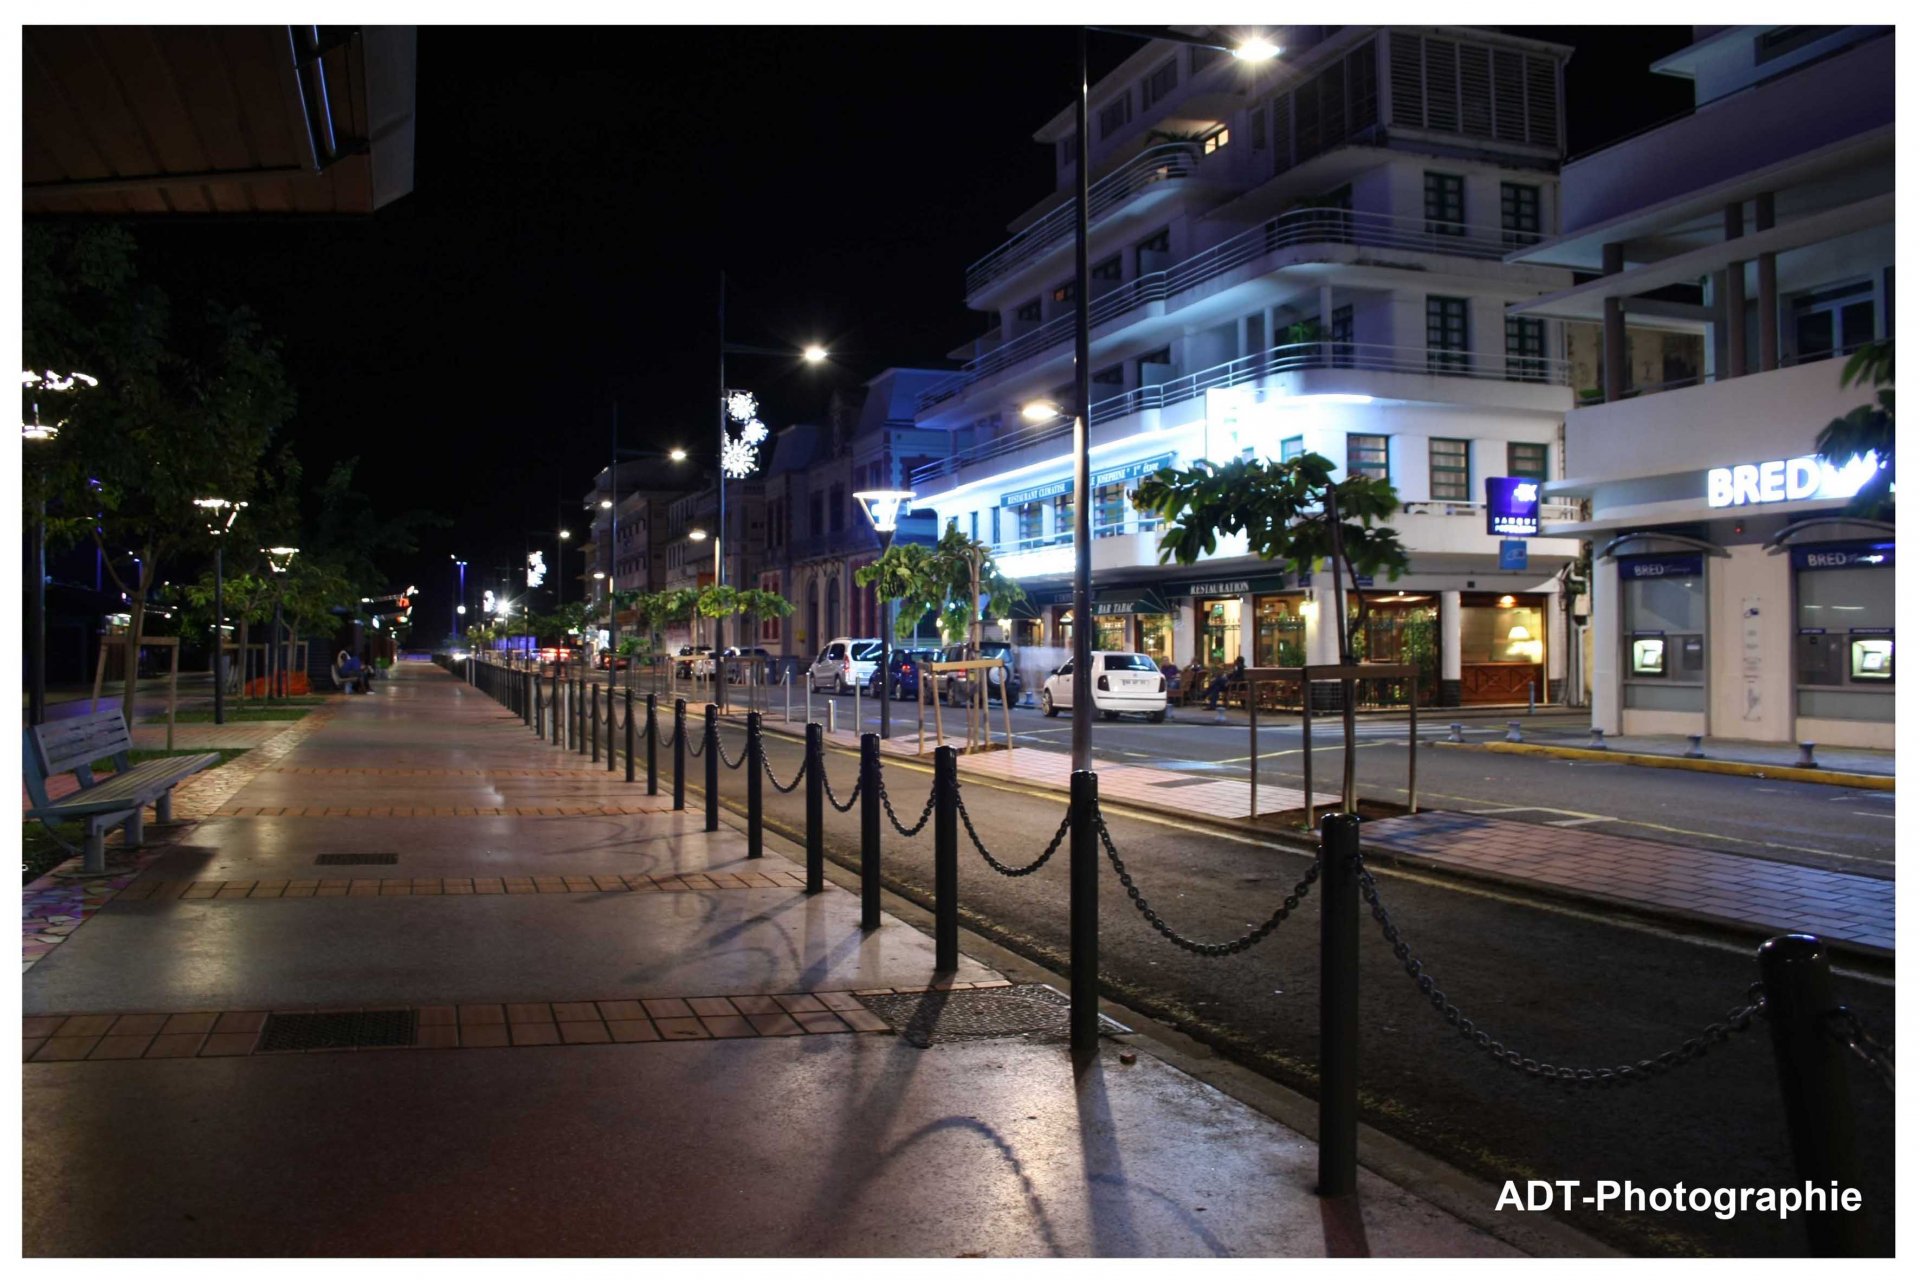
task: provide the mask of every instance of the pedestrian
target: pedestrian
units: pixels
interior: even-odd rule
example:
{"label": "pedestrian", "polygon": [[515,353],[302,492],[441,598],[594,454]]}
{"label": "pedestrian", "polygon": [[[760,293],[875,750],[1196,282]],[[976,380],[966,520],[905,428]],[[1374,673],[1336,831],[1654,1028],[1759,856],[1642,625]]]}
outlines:
{"label": "pedestrian", "polygon": [[1244,656],[1238,656],[1229,670],[1223,672],[1210,683],[1207,690],[1209,710],[1217,710],[1219,700],[1226,692],[1230,683],[1245,681],[1246,664]]}

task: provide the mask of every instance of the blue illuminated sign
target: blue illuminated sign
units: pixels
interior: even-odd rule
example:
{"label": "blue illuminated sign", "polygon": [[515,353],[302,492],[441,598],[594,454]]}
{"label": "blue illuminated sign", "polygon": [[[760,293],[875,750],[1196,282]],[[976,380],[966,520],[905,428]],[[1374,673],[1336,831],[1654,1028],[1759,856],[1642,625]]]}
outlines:
{"label": "blue illuminated sign", "polygon": [[1500,542],[1499,565],[1500,570],[1526,570],[1528,566],[1528,550],[1526,541],[1519,539],[1507,539]]}
{"label": "blue illuminated sign", "polygon": [[[1090,486],[1095,489],[1108,485],[1138,479],[1173,465],[1176,456],[1171,453],[1166,453],[1121,466],[1093,472],[1090,477]],[[1001,506],[1015,507],[1067,494],[1072,490],[1072,479],[1063,479],[1003,494],[1001,500]]]}
{"label": "blue illuminated sign", "polygon": [[1697,553],[1620,557],[1617,562],[1620,578],[1632,580],[1639,579],[1697,577],[1703,572],[1703,556]]}
{"label": "blue illuminated sign", "polygon": [[1486,477],[1485,482],[1487,505],[1487,533],[1507,537],[1531,537],[1539,534],[1540,483],[1537,479],[1518,477]]}
{"label": "blue illuminated sign", "polygon": [[1794,546],[1791,550],[1793,568],[1803,570],[1844,569],[1882,567],[1891,568],[1895,562],[1895,545],[1892,541],[1867,543],[1831,543]]}

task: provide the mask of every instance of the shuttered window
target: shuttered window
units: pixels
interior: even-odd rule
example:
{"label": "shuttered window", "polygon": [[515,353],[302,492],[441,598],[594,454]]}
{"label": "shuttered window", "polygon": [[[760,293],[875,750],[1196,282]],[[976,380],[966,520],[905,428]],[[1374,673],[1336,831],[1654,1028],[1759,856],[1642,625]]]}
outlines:
{"label": "shuttered window", "polygon": [[1430,443],[1430,497],[1436,501],[1467,501],[1470,497],[1469,474],[1469,442],[1464,439],[1431,438]]}
{"label": "shuttered window", "polygon": [[1560,145],[1560,76],[1554,57],[1395,31],[1389,39],[1389,69],[1394,125],[1555,148]]}
{"label": "shuttered window", "polygon": [[1333,63],[1296,90],[1281,93],[1272,100],[1272,140],[1276,173],[1366,133],[1380,122],[1375,43],[1371,39]]}

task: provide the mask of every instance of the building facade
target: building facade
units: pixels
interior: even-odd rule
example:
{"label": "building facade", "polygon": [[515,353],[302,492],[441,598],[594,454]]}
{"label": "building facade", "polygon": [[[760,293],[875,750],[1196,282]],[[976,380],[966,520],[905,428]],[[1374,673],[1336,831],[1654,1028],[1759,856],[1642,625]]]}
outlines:
{"label": "building facade", "polygon": [[[1580,550],[1576,539],[1532,538],[1520,554],[1487,531],[1483,481],[1517,476],[1543,483],[1564,475],[1560,430],[1572,396],[1561,321],[1509,315],[1509,304],[1567,288],[1573,276],[1559,265],[1506,262],[1513,251],[1559,230],[1563,46],[1456,28],[1287,27],[1280,61],[1255,66],[1191,47],[1154,41],[1093,87],[1090,104],[1091,460],[1095,647],[1142,650],[1164,663],[1289,665],[1338,657],[1327,567],[1262,563],[1231,539],[1191,568],[1159,564],[1157,526],[1129,501],[1139,479],[1161,467],[1248,457],[1283,460],[1311,451],[1394,484],[1404,505],[1394,521],[1413,560],[1406,577],[1368,584],[1368,657],[1427,664],[1428,695],[1444,703],[1544,700],[1558,692],[1569,650],[1559,576]],[[1019,644],[1064,650],[1071,644],[1071,416],[1033,424],[1020,411],[1035,399],[1072,405],[1074,316],[1074,113],[1065,111],[1035,135],[1056,154],[1057,189],[1012,225],[1013,236],[967,270],[967,305],[988,315],[988,332],[955,355],[965,366],[919,396],[916,421],[950,437],[950,455],[913,471],[912,486],[947,521],[994,546],[1002,568],[1028,588],[1033,616],[1004,620]]]}
{"label": "building facade", "polygon": [[[1846,501],[1877,460],[1834,469],[1810,457],[1820,428],[1870,399],[1870,389],[1841,387],[1845,356],[1893,333],[1894,223],[1894,35],[1890,28],[1852,27],[1698,27],[1694,43],[1654,68],[1695,82],[1694,112],[1568,165],[1563,173],[1561,234],[1515,253],[1516,264],[1561,266],[1598,277],[1508,308],[1509,317],[1600,327],[1599,392],[1566,418],[1566,469],[1547,492],[1587,504],[1589,517],[1548,531],[1593,542],[1593,725],[1610,733],[1695,733],[1747,739],[1894,746],[1894,528],[1845,518]],[[1650,385],[1632,378],[1630,324],[1688,340],[1703,353],[1697,372]]]}

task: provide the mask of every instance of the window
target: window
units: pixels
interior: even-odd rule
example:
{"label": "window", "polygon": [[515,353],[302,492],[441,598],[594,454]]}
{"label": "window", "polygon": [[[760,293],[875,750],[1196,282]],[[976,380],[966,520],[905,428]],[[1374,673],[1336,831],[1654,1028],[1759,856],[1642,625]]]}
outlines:
{"label": "window", "polygon": [[996,546],[1000,542],[1001,534],[1000,508],[996,507],[991,509],[989,514],[990,524],[990,542]]}
{"label": "window", "polygon": [[836,533],[843,531],[846,503],[844,485],[836,484],[831,487],[829,506],[829,530]]}
{"label": "window", "polygon": [[1304,437],[1296,435],[1282,439],[1280,447],[1280,460],[1284,463],[1304,455]]}
{"label": "window", "polygon": [[1347,439],[1347,470],[1350,475],[1363,475],[1376,479],[1389,480],[1388,449],[1388,436],[1381,434],[1348,434]]}
{"label": "window", "polygon": [[1397,31],[1390,36],[1389,77],[1394,125],[1545,147],[1559,148],[1560,78],[1557,58]]}
{"label": "window", "polygon": [[[778,614],[770,612],[760,616],[760,639],[764,642],[778,642],[781,638],[781,619]],[[765,573],[760,576],[760,589],[778,595],[781,589],[781,579],[779,573]]]}
{"label": "window", "polygon": [[1468,367],[1467,299],[1429,296],[1427,300],[1428,360],[1430,371],[1440,373],[1465,372]]}
{"label": "window", "polygon": [[1465,232],[1464,221],[1464,178],[1459,175],[1428,172],[1424,176],[1424,204],[1427,233],[1431,235],[1463,236]]}
{"label": "window", "polygon": [[1258,353],[1266,349],[1266,319],[1264,314],[1257,314],[1246,318],[1244,322],[1245,342],[1244,351],[1248,354]]}
{"label": "window", "polygon": [[1203,140],[1203,154],[1209,155],[1227,146],[1230,139],[1229,130],[1224,126],[1207,135]]}
{"label": "window", "polygon": [[1076,161],[1075,137],[1069,137],[1057,142],[1058,166],[1064,169],[1073,167]]}
{"label": "window", "polygon": [[1102,107],[1099,112],[1100,135],[1103,141],[1111,137],[1129,123],[1131,118],[1131,95],[1123,94]]}
{"label": "window", "polygon": [[[1149,370],[1148,366],[1171,366],[1170,348],[1164,347],[1155,351],[1144,354],[1136,358],[1136,382],[1141,386],[1158,384],[1158,371]],[[1153,377],[1156,381],[1149,383],[1148,377]]]}
{"label": "window", "polygon": [[1127,512],[1126,485],[1118,482],[1098,487],[1095,491],[1095,506],[1093,514],[1094,532],[1096,537],[1111,537],[1123,533]]}
{"label": "window", "polygon": [[1504,243],[1510,245],[1528,245],[1536,243],[1541,239],[1540,192],[1537,186],[1502,182],[1501,187],[1501,224]]}
{"label": "window", "polygon": [[1071,541],[1073,536],[1074,510],[1073,494],[1069,491],[1055,497],[1053,501],[1053,512],[1052,541],[1056,543]]}
{"label": "window", "polygon": [[[1622,638],[1626,650],[1624,704],[1631,708],[1698,712],[1703,706],[1707,606],[1704,577],[1697,569],[1654,577],[1624,577],[1620,584]],[[1631,571],[1632,559],[1623,562]]]}
{"label": "window", "polygon": [[969,535],[973,540],[978,541],[980,532],[979,523],[980,525],[979,512],[976,510],[969,514]]}
{"label": "window", "polygon": [[1531,479],[1543,482],[1548,479],[1548,447],[1545,443],[1509,442],[1507,452],[1507,476]]}
{"label": "window", "polygon": [[1431,438],[1429,446],[1430,480],[1430,495],[1433,501],[1470,501],[1471,495],[1469,468],[1469,442],[1463,439]]}
{"label": "window", "polygon": [[[1370,39],[1322,71],[1312,80],[1290,93],[1284,92],[1272,98],[1272,133],[1276,173],[1365,134],[1379,124],[1375,45]],[[1303,47],[1289,41],[1290,51]]]}
{"label": "window", "polygon": [[1114,254],[1108,258],[1091,266],[1089,273],[1091,280],[1118,282],[1122,280],[1122,266],[1120,254]]}
{"label": "window", "polygon": [[1353,344],[1354,330],[1352,305],[1348,304],[1333,309],[1330,315],[1329,339],[1331,363],[1333,367],[1351,367],[1353,363]]}
{"label": "window", "polygon": [[823,499],[821,494],[814,493],[810,495],[809,510],[810,522],[809,526],[810,536],[819,537],[825,530],[823,518]]}
{"label": "window", "polygon": [[1035,501],[1016,507],[1018,539],[1023,546],[1032,545],[1043,536],[1042,520],[1043,516],[1043,503]]}
{"label": "window", "polygon": [[1039,322],[1042,315],[1042,304],[1040,298],[1034,298],[1016,308],[1014,318],[1016,322]]}
{"label": "window", "polygon": [[[1796,611],[1795,657],[1796,709],[1798,715],[1865,720],[1891,720],[1895,714],[1891,694],[1895,678],[1896,622],[1891,568],[1845,555],[1821,557],[1854,562],[1846,568],[1800,567],[1794,574]],[[1862,544],[1831,544],[1809,550],[1870,550]]]}
{"label": "window", "polygon": [[1051,289],[1051,299],[1056,304],[1073,302],[1077,296],[1077,281],[1069,280]]}
{"label": "window", "polygon": [[1874,338],[1876,325],[1875,305],[1871,281],[1861,281],[1798,296],[1791,303],[1795,362],[1799,363],[1850,353]]}
{"label": "window", "polygon": [[1163,259],[1152,255],[1167,255],[1170,251],[1170,240],[1168,228],[1162,228],[1151,236],[1139,241],[1135,246],[1136,266],[1136,276],[1159,270],[1165,265]]}
{"label": "window", "polygon": [[1141,103],[1143,113],[1152,109],[1156,104],[1169,96],[1177,85],[1177,59],[1170,59],[1141,81]]}
{"label": "window", "polygon": [[1791,26],[1774,28],[1754,38],[1754,60],[1756,65],[1760,65],[1841,31],[1840,27]]}
{"label": "window", "polygon": [[1545,355],[1545,321],[1536,318],[1508,317],[1505,323],[1506,331],[1507,379],[1514,381],[1544,382],[1548,379]]}
{"label": "window", "polygon": [[1094,371],[1091,377],[1091,383],[1096,386],[1119,389],[1124,387],[1124,367],[1118,364]]}

